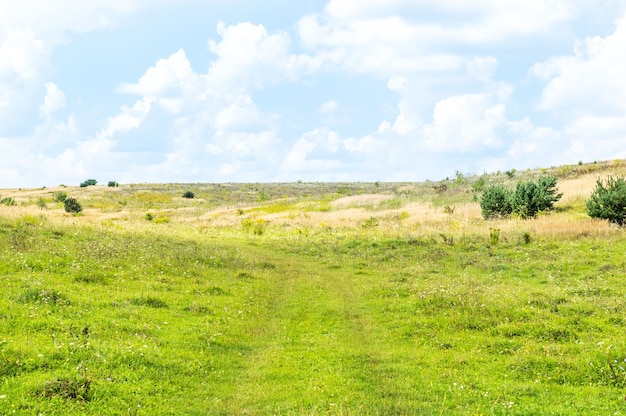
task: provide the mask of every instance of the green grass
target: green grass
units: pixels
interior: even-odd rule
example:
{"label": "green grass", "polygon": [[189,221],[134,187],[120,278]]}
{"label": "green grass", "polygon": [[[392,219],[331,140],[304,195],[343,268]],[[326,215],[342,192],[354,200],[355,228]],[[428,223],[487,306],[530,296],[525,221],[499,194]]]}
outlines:
{"label": "green grass", "polygon": [[[126,226],[23,214],[0,218],[0,414],[127,415],[407,415],[551,415],[624,414],[626,379],[626,288],[624,284],[626,237],[621,230],[551,237],[524,230],[498,229],[498,222],[474,223],[469,231],[447,229],[445,221],[439,233],[420,234],[420,226],[377,207],[355,228],[276,226],[262,219],[242,217],[242,222],[228,228],[174,221],[157,225],[144,219],[147,200],[156,211],[165,211],[179,204],[206,204],[215,189],[198,184],[140,188],[133,193],[123,187],[112,190],[112,204],[123,197],[138,220]],[[428,185],[324,184],[316,197],[313,184],[231,185],[220,198],[254,204],[260,188],[270,198],[292,197],[288,203],[269,199],[247,213],[285,212],[371,189],[397,194],[385,207],[394,210],[424,190],[424,200],[440,205],[471,197],[469,182],[452,184],[444,194],[438,194]],[[552,215],[582,221],[582,201],[574,200]],[[187,202],[180,199],[180,189],[191,189],[198,198]]]}

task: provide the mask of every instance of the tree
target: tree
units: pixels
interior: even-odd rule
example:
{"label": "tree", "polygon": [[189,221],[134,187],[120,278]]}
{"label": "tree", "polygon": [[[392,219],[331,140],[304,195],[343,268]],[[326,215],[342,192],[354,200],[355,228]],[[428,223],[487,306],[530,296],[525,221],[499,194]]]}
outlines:
{"label": "tree", "polygon": [[588,215],[593,218],[602,219],[606,219],[610,223],[622,226],[626,225],[626,181],[624,177],[616,177],[609,176],[606,181],[606,185],[601,179],[597,180],[596,186],[590,197],[586,202],[586,207]]}
{"label": "tree", "polygon": [[195,197],[194,193],[190,191],[186,191],[183,195],[182,197],[188,199],[193,199]]}

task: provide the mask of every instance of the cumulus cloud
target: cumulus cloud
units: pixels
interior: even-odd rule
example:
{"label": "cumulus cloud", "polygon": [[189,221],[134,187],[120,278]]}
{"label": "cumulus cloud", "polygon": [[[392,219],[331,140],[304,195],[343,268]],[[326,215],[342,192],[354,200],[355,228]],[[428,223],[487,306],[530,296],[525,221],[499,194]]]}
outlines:
{"label": "cumulus cloud", "polygon": [[[80,132],[81,123],[70,107],[77,101],[63,82],[54,83],[51,57],[55,48],[84,32],[114,27],[122,17],[171,0],[95,0],[91,2],[27,0],[2,6],[0,24],[0,153],[11,154],[11,164],[3,166],[5,177],[18,177],[19,165],[41,170],[59,166],[52,179],[60,181],[97,169],[103,173],[117,168],[138,180],[161,181],[208,180],[217,177],[229,180],[263,180],[305,178],[313,180],[418,179],[444,177],[457,170],[476,172],[536,164],[543,165],[624,154],[624,109],[626,61],[621,52],[626,41],[626,18],[619,19],[609,35],[581,37],[570,53],[548,59],[535,53],[571,42],[576,20],[590,12],[607,19],[599,0],[460,1],[456,0],[329,0],[324,8],[295,21],[294,32],[268,29],[276,26],[246,22],[231,24],[219,23],[202,60],[206,70],[195,70],[190,57],[198,56],[181,43],[162,56],[152,57],[154,64],[116,88],[119,111],[101,116],[99,126]],[[616,11],[619,0],[601,0]],[[284,104],[284,99],[293,100],[293,109]],[[346,87],[353,81],[359,92]],[[522,54],[527,61],[511,61]]]}
{"label": "cumulus cloud", "polygon": [[65,107],[66,105],[66,98],[64,92],[59,89],[57,85],[52,82],[48,82],[45,86],[47,91],[45,96],[44,101],[40,107],[40,116],[45,119],[49,119],[54,112]]}
{"label": "cumulus cloud", "polygon": [[564,110],[574,114],[588,113],[597,114],[623,114],[626,109],[626,103],[623,98],[626,94],[626,57],[623,52],[626,44],[626,15],[617,21],[616,28],[612,34],[604,38],[598,36],[588,37],[577,43],[573,55],[554,58],[544,62],[537,63],[531,70],[531,74],[548,82],[543,92],[539,106],[541,110],[563,112]]}
{"label": "cumulus cloud", "polygon": [[218,33],[222,38],[220,42],[209,40],[209,48],[217,57],[209,69],[208,78],[214,88],[223,91],[242,93],[252,91],[261,88],[267,84],[297,79],[301,74],[313,71],[319,64],[313,59],[305,55],[289,54],[291,40],[287,33],[283,32],[269,33],[263,25],[255,25],[249,22],[245,22],[230,26],[220,23],[217,29]]}

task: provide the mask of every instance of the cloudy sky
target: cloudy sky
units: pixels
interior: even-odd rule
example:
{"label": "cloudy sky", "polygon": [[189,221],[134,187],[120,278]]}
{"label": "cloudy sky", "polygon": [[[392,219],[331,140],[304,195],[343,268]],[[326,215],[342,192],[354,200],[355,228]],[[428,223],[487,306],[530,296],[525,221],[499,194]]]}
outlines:
{"label": "cloudy sky", "polygon": [[626,157],[626,7],[622,0],[59,0],[0,0],[0,188],[77,184],[88,178],[124,183],[157,182],[392,181],[436,180],[461,173],[478,173]]}

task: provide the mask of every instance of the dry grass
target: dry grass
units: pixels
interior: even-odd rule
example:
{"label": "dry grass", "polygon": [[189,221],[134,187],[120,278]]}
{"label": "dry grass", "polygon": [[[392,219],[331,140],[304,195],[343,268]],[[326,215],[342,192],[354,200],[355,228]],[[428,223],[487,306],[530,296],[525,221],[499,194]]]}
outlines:
{"label": "dry grass", "polygon": [[[80,222],[98,225],[115,223],[125,226],[151,226],[144,218],[147,211],[176,224],[182,223],[202,227],[239,227],[245,219],[267,221],[270,227],[295,227],[311,229],[334,228],[361,228],[365,226],[385,232],[423,236],[446,234],[458,239],[468,235],[489,236],[490,229],[498,228],[503,239],[514,239],[525,233],[541,238],[554,238],[597,235],[618,232],[604,221],[591,220],[585,213],[584,202],[594,188],[598,178],[604,179],[610,175],[624,175],[626,165],[612,161],[589,166],[602,167],[592,172],[582,170],[578,177],[558,180],[558,188],[565,195],[557,204],[557,212],[526,221],[514,218],[486,222],[482,218],[478,202],[463,202],[450,206],[435,204],[418,198],[406,199],[402,192],[409,188],[413,190],[421,184],[400,184],[394,191],[388,190],[381,194],[363,194],[351,195],[330,201],[326,199],[298,202],[294,200],[273,200],[260,203],[234,203],[227,200],[212,205],[204,199],[186,200],[172,195],[173,191],[166,185],[124,186],[113,188],[103,186],[0,190],[0,196],[14,198],[18,206],[8,207],[0,204],[0,216],[18,219],[25,216],[35,216],[43,220],[70,223]],[[41,196],[50,202],[55,192],[63,191],[85,203],[84,210],[78,217],[64,212],[62,204],[49,202],[46,209],[39,209],[35,204]],[[115,206],[121,199],[144,195],[159,197],[161,188],[167,193],[169,206],[161,206],[156,199],[154,208],[135,206]],[[270,207],[279,203],[292,204],[280,212],[264,211],[264,206]],[[319,205],[320,210],[311,209]]]}

